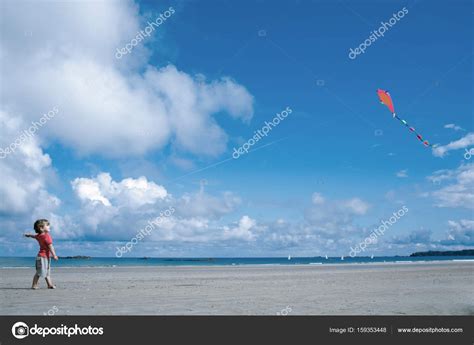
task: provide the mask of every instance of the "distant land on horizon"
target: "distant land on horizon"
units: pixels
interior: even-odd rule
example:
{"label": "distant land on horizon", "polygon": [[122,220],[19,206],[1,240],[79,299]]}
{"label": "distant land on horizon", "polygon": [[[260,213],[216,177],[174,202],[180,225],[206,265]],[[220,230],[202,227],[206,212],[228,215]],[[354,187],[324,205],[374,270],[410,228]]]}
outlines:
{"label": "distant land on horizon", "polygon": [[93,258],[90,256],[86,256],[78,255],[76,256],[59,256],[59,259],[89,259]]}
{"label": "distant land on horizon", "polygon": [[466,250],[450,251],[436,251],[416,252],[411,254],[410,257],[429,256],[474,256],[474,249],[464,249]]}

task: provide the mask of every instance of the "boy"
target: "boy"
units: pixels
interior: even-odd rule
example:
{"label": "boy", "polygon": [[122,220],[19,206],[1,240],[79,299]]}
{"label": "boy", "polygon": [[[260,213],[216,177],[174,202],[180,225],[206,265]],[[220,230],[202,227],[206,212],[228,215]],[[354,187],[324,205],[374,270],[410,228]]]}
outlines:
{"label": "boy", "polygon": [[23,235],[26,237],[34,238],[38,241],[40,248],[39,252],[36,258],[36,273],[33,279],[32,289],[38,289],[38,282],[40,277],[44,277],[47,283],[49,289],[53,289],[57,288],[53,284],[50,277],[50,267],[51,261],[50,257],[52,256],[55,260],[59,260],[56,254],[52,243],[52,239],[49,233],[50,229],[50,225],[48,220],[44,219],[38,219],[34,224],[34,229],[37,235],[26,233]]}

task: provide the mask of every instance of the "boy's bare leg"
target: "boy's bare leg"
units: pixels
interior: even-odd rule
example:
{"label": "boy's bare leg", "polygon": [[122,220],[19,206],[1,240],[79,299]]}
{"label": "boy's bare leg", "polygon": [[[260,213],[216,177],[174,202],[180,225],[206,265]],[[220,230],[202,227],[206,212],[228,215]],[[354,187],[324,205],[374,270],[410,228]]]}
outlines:
{"label": "boy's bare leg", "polygon": [[50,277],[46,277],[45,279],[48,286],[48,288],[54,289],[56,288],[53,284]]}
{"label": "boy's bare leg", "polygon": [[32,289],[38,289],[38,284],[39,278],[40,278],[38,274],[35,274],[33,280],[32,285]]}

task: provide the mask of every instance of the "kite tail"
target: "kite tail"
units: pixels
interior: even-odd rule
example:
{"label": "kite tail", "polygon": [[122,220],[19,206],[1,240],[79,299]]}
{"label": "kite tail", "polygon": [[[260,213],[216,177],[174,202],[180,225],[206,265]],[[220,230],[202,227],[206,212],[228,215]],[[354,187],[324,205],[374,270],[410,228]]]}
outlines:
{"label": "kite tail", "polygon": [[414,133],[419,140],[426,146],[428,147],[432,147],[433,145],[426,140],[424,140],[420,134],[416,131],[414,127],[412,127],[404,120],[399,117],[394,113],[393,112],[393,117],[394,117],[400,121],[403,124],[411,131],[414,132]]}

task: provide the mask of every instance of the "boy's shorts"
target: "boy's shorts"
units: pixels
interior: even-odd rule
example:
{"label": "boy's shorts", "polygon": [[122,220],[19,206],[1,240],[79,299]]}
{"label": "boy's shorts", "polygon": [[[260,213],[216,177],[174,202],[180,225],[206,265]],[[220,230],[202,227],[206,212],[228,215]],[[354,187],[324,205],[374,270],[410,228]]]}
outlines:
{"label": "boy's shorts", "polygon": [[36,258],[36,274],[41,277],[48,278],[50,277],[50,268],[51,260],[52,259],[44,257],[38,256]]}

